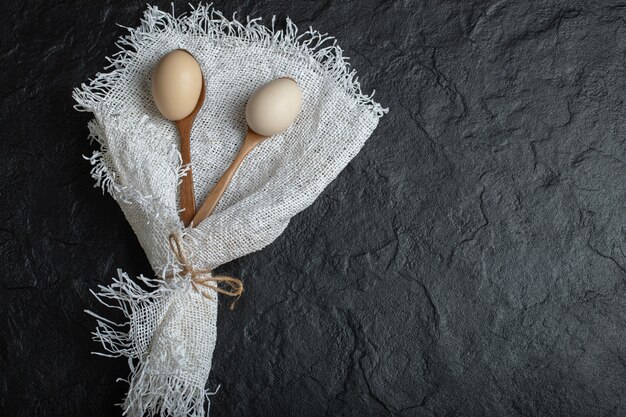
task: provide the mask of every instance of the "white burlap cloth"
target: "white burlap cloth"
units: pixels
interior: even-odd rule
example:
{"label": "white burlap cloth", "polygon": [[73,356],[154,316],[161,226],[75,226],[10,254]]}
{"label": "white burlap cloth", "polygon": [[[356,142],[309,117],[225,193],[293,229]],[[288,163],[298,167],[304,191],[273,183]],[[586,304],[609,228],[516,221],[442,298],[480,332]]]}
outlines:
{"label": "white burlap cloth", "polygon": [[[99,288],[99,301],[122,310],[129,321],[117,324],[97,314],[98,326],[93,336],[104,346],[106,355],[128,357],[131,366],[130,387],[123,405],[125,415],[205,416],[206,385],[216,339],[217,293],[200,289],[183,276],[169,281],[164,278],[181,269],[167,242],[172,233],[182,238],[183,249],[195,267],[211,269],[266,246],[281,234],[293,215],[308,207],[359,151],[386,110],[360,91],[359,84],[334,40],[312,30],[298,35],[295,25],[288,20],[285,31],[262,26],[257,18],[244,24],[227,19],[207,6],[200,6],[179,18],[149,6],[140,25],[118,40],[120,51],[111,58],[108,70],[74,91],[77,110],[93,112],[95,118],[89,123],[90,137],[101,146],[90,158],[96,183],[116,199],[136,234],[158,278],[151,279],[141,276],[134,280],[121,271],[111,285]],[[163,55],[178,47],[190,51],[200,63],[206,84],[206,99],[192,130],[191,150],[196,199],[198,207],[236,155],[247,130],[244,107],[249,97],[259,86],[284,75],[295,79],[303,91],[303,109],[295,122],[286,132],[266,140],[246,158],[213,214],[194,229],[185,229],[179,219],[179,181],[185,170],[180,161],[178,133],[174,124],[160,115],[151,98],[150,79],[152,69]],[[210,292],[211,299],[202,296],[199,291]]]}

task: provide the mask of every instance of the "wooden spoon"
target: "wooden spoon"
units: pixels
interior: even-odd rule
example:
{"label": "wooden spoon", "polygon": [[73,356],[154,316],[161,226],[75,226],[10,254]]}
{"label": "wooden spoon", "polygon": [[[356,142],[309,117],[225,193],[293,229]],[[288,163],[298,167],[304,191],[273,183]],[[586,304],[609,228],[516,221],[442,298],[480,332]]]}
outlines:
{"label": "wooden spoon", "polygon": [[205,83],[203,77],[202,82],[202,86],[199,99],[196,106],[190,115],[184,118],[176,121],[176,125],[179,131],[180,137],[180,144],[182,164],[188,166],[188,169],[185,176],[182,177],[182,181],[180,193],[180,206],[184,209],[181,214],[181,219],[186,227],[189,225],[194,217],[195,211],[195,199],[191,163],[190,142],[192,126],[197,115],[205,100]]}
{"label": "wooden spoon", "polygon": [[192,220],[193,228],[198,225],[212,213],[229,184],[245,157],[258,145],[269,137],[280,133],[287,129],[294,121],[299,113],[302,105],[302,95],[298,84],[292,78],[281,77],[263,86],[254,93],[246,105],[246,118],[249,128],[240,150],[229,167],[218,181],[205,201]]}
{"label": "wooden spoon", "polygon": [[189,167],[182,179],[180,194],[181,218],[185,226],[189,225],[195,214],[195,202],[192,173],[191,169],[190,138],[193,123],[205,100],[205,83],[200,66],[192,54],[185,50],[179,49],[167,54],[160,60],[155,69],[152,79],[152,93],[156,106],[164,117],[175,122],[180,134],[180,147],[182,163]]}

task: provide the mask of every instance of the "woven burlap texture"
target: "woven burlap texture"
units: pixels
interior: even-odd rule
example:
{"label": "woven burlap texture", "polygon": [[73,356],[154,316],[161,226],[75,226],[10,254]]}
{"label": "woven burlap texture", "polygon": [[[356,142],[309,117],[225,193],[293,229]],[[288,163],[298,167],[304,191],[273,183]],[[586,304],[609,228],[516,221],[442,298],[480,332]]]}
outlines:
{"label": "woven burlap texture", "polygon": [[[131,365],[130,388],[123,405],[126,415],[137,417],[144,415],[205,416],[206,386],[216,337],[217,293],[204,298],[184,276],[170,281],[163,278],[180,269],[167,241],[173,232],[181,238],[186,254],[195,268],[210,269],[263,248],[279,236],[293,216],[311,204],[323,190],[359,151],[386,110],[360,91],[359,84],[334,40],[312,30],[298,35],[295,25],[288,19],[284,31],[264,26],[256,19],[243,24],[226,18],[208,6],[200,6],[178,17],[149,6],[140,25],[118,40],[120,51],[110,59],[110,67],[74,91],[77,110],[93,112],[94,118],[89,124],[90,138],[100,145],[90,158],[96,183],[116,199],[137,236],[157,276],[154,280],[142,276],[134,280],[121,271],[110,286],[102,286],[96,296],[109,306],[121,309],[129,321],[117,324],[93,312],[99,323],[93,337],[104,345],[106,355],[128,357]],[[247,156],[212,215],[192,229],[185,229],[179,219],[179,184],[186,167],[181,166],[177,127],[160,115],[151,97],[150,80],[152,70],[163,55],[178,47],[190,51],[200,63],[206,84],[206,99],[192,129],[191,152],[196,202],[199,206],[234,158],[246,133],[245,104],[253,92],[265,83],[282,76],[294,78],[303,91],[303,108],[290,129],[263,142]]]}

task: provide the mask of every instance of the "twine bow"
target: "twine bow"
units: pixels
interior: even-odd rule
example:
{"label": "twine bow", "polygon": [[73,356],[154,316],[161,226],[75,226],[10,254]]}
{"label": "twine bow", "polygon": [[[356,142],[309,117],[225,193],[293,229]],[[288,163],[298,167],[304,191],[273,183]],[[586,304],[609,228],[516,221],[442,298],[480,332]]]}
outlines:
{"label": "twine bow", "polygon": [[[210,295],[205,292],[199,290],[197,286],[200,286],[231,297],[237,297],[231,302],[230,309],[232,310],[236,302],[240,297],[244,289],[242,281],[233,277],[223,275],[213,276],[212,270],[206,269],[195,269],[183,251],[180,237],[176,234],[172,233],[169,237],[169,245],[172,252],[177,259],[182,268],[180,272],[167,274],[165,279],[172,279],[177,275],[182,277],[189,276],[195,290],[208,299],[213,299]],[[218,283],[225,283],[230,289],[220,288]]]}

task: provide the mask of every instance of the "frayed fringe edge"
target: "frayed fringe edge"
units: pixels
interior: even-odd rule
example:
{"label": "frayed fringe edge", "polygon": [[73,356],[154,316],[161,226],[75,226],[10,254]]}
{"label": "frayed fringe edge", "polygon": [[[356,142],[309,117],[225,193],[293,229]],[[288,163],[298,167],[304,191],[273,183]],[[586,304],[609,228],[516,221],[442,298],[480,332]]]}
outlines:
{"label": "frayed fringe edge", "polygon": [[205,401],[207,402],[207,416],[210,410],[210,395],[214,395],[217,391],[212,392],[203,388],[191,385],[175,376],[150,373],[143,371],[146,364],[142,364],[139,370],[132,379],[127,396],[122,406],[124,410],[123,415],[133,417],[140,417],[145,414],[178,417],[205,417],[204,409]]}
{"label": "frayed fringe edge", "polygon": [[118,277],[113,279],[113,283],[107,286],[98,285],[99,292],[90,291],[101,304],[111,309],[120,310],[129,321],[122,323],[117,323],[103,317],[89,310],[84,311],[97,319],[97,328],[92,334],[92,339],[101,344],[106,353],[100,352],[91,352],[97,355],[109,357],[116,357],[125,356],[132,359],[139,358],[142,354],[134,343],[132,324],[130,319],[143,303],[154,302],[172,291],[163,280],[148,278],[142,275],[136,278],[153,291],[149,291],[141,287],[124,272],[118,268]]}
{"label": "frayed fringe edge", "polygon": [[275,46],[305,55],[323,71],[337,81],[344,88],[345,92],[356,100],[358,104],[371,111],[379,118],[389,111],[373,100],[374,91],[369,95],[363,94],[355,70],[350,70],[349,58],[343,56],[343,50],[338,46],[335,38],[311,29],[298,35],[297,26],[287,17],[285,30],[275,30],[276,16],[272,18],[271,28],[260,24],[261,18],[248,19],[245,25],[236,20],[236,14],[231,21],[210,5],[200,5],[195,8],[188,14],[184,14],[178,17],[160,10],[155,6],[149,6],[144,15],[138,28],[127,28],[129,33],[119,38],[116,44],[120,50],[106,59],[110,62],[104,69],[114,68],[111,72],[99,73],[86,84],[74,89],[73,97],[77,103],[74,108],[79,111],[90,111],[94,112],[120,78],[125,74],[126,66],[135,58],[144,39],[148,39],[162,33],[171,32],[203,36],[223,41],[233,45],[249,45],[250,41],[264,47]]}
{"label": "frayed fringe edge", "polygon": [[97,329],[92,333],[93,340],[101,344],[105,352],[91,352],[94,354],[107,357],[129,357],[130,374],[127,380],[117,379],[129,384],[129,389],[123,404],[118,404],[124,409],[123,416],[140,417],[144,414],[179,417],[185,416],[198,417],[205,417],[204,406],[206,401],[210,409],[210,395],[214,395],[219,388],[213,392],[186,382],[174,375],[156,374],[150,371],[149,363],[145,361],[145,353],[134,338],[131,318],[143,305],[160,301],[176,288],[159,279],[152,279],[141,275],[136,278],[148,288],[142,288],[124,272],[118,268],[118,275],[109,286],[100,285],[98,293],[91,291],[95,298],[107,308],[121,310],[127,320],[123,323],[117,323],[88,310],[84,311],[97,319]]}
{"label": "frayed fringe edge", "polygon": [[[169,253],[166,264],[157,271],[161,278],[149,278],[142,275],[137,276],[137,280],[145,285],[147,289],[142,288],[137,282],[130,278],[128,274],[120,269],[117,270],[118,276],[113,278],[113,282],[109,286],[99,285],[98,292],[89,290],[100,303],[108,308],[122,311],[127,321],[123,323],[117,323],[103,317],[89,310],[84,311],[97,319],[97,328],[92,334],[94,341],[100,343],[106,352],[91,352],[97,355],[111,357],[125,356],[129,358],[140,358],[143,354],[139,348],[133,344],[133,332],[131,318],[141,307],[147,303],[157,302],[178,289],[183,288],[190,290],[197,289],[190,280],[178,275],[181,270],[181,267],[174,255]],[[178,233],[181,239],[194,239],[185,230]],[[193,256],[192,252],[186,252],[187,257]],[[169,275],[175,277],[167,280],[164,277]]]}
{"label": "frayed fringe edge", "polygon": [[[106,135],[102,126],[96,120],[92,120],[88,123],[89,135],[89,141],[99,143],[100,149],[93,151],[92,156],[83,156],[92,166],[90,173],[95,182],[94,187],[100,187],[103,191],[108,193],[117,201],[121,203],[132,204],[137,204],[149,213],[151,218],[156,220],[160,218],[164,210],[161,203],[158,198],[151,195],[146,195],[142,193],[134,188],[121,185],[117,173],[108,166],[106,162],[106,157],[108,150],[105,141]],[[182,158],[180,152],[173,144],[169,152],[172,158],[177,160],[175,165],[178,184],[180,186],[182,179],[187,173],[189,166],[182,165]],[[148,116],[144,116],[139,122],[136,128],[136,134],[145,134],[156,127],[149,124],[149,120]]]}

